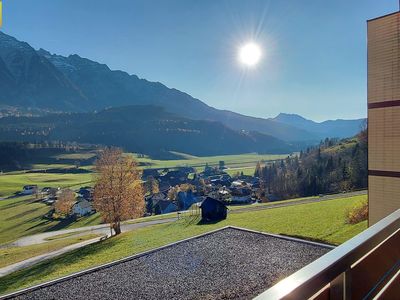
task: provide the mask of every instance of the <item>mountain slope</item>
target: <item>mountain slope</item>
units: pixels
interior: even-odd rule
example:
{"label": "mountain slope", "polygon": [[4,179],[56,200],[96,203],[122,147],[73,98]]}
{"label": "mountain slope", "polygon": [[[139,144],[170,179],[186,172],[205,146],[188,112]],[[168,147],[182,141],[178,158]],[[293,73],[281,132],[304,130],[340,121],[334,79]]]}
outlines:
{"label": "mountain slope", "polygon": [[39,55],[29,44],[18,41],[12,37],[0,32],[0,85],[2,88],[0,95],[0,104],[14,105],[58,109],[71,109],[80,107],[84,109],[89,108],[87,99],[80,93],[79,89],[75,86],[51,63],[46,59]]}
{"label": "mountain slope", "polygon": [[0,119],[0,139],[4,141],[73,141],[81,143],[88,143],[122,147],[129,151],[148,154],[154,157],[166,158],[170,150],[200,156],[247,153],[251,152],[266,153],[290,153],[295,149],[287,143],[270,136],[254,132],[235,131],[218,122],[186,119],[167,112],[163,108],[152,106],[128,106],[104,110],[97,113],[75,113],[51,114],[40,117],[8,117]]}
{"label": "mountain slope", "polygon": [[74,55],[66,57],[51,54],[43,49],[36,51],[26,43],[19,41],[12,37],[0,32],[0,82],[0,86],[6,86],[0,98],[0,104],[43,109],[75,112],[99,110],[109,107],[132,105],[155,105],[163,107],[168,111],[192,119],[217,121],[237,130],[259,131],[286,140],[316,140],[315,136],[301,129],[264,119],[250,117],[228,111],[215,109],[181,91],[169,88],[160,83],[145,80],[121,71],[112,71],[105,65]]}
{"label": "mountain slope", "polygon": [[[255,118],[229,111],[216,109],[189,95],[176,89],[171,89],[160,83],[148,81],[122,71],[111,71],[108,66],[76,55],[71,55],[67,57],[52,54],[42,49],[36,51],[26,43],[0,32],[0,86],[2,90],[0,97],[0,104],[19,107],[68,112],[87,112],[112,107],[132,105],[153,105],[163,107],[167,111],[194,120],[206,120],[220,122],[235,130],[257,131],[286,141],[303,142],[315,142],[326,136],[332,136],[330,130],[314,131],[309,131],[304,127],[293,126],[290,122],[282,122],[276,119]],[[343,131],[345,134],[347,124],[343,124]]]}
{"label": "mountain slope", "polygon": [[110,70],[107,66],[81,57],[77,55],[72,55],[65,57],[58,55],[52,55],[48,52],[41,50],[38,52],[55,65],[66,77],[77,85],[88,98],[92,100],[93,109],[100,109],[111,106],[136,105],[145,105],[149,104],[163,107],[168,111],[192,119],[218,121],[236,130],[250,130],[272,135],[281,139],[292,141],[309,140],[316,140],[318,137],[305,131],[286,124],[281,124],[264,119],[245,116],[237,113],[213,108],[183,92],[176,89],[171,89],[160,83],[140,79],[135,75],[130,75],[126,72]]}
{"label": "mountain slope", "polygon": [[362,125],[365,121],[365,119],[345,120],[340,119],[336,120],[330,120],[322,122],[315,122],[311,120],[306,119],[300,115],[294,114],[290,114],[280,113],[278,116],[270,120],[276,121],[282,123],[299,128],[312,133],[322,138],[329,137],[334,137],[343,138],[353,136],[360,132]]}

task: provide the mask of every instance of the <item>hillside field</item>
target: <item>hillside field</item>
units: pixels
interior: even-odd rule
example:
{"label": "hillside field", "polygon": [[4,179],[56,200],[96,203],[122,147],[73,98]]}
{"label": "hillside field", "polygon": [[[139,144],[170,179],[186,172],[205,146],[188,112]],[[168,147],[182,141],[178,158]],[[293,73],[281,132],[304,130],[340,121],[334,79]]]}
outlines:
{"label": "hillside field", "polygon": [[354,225],[346,224],[345,215],[347,209],[366,199],[365,195],[314,203],[250,212],[233,213],[228,215],[227,219],[215,224],[199,225],[197,217],[187,217],[176,222],[141,228],[101,242],[87,246],[44,262],[30,268],[25,269],[6,276],[0,279],[0,293],[2,294],[50,280],[85,269],[168,244],[186,238],[229,225],[237,226],[270,233],[288,235],[337,245],[342,243],[359,233],[367,227],[366,221]]}
{"label": "hillside field", "polygon": [[258,154],[252,153],[236,155],[212,156],[200,157],[174,152],[173,153],[182,157],[182,159],[170,160],[157,160],[146,157],[142,158],[135,154],[134,155],[138,162],[142,163],[144,168],[170,168],[182,166],[188,166],[197,168],[202,169],[207,164],[214,167],[219,165],[219,161],[224,161],[226,168],[233,168],[254,167],[260,161],[270,161],[282,159],[286,158],[290,154]]}
{"label": "hillside field", "polygon": [[[79,185],[90,185],[93,178],[93,173],[70,174],[56,173],[47,173],[46,170],[54,168],[64,169],[74,167],[73,163],[67,163],[71,160],[84,160],[93,157],[93,152],[83,152],[79,153],[68,153],[61,155],[55,157],[59,163],[44,164],[32,162],[32,170],[40,170],[43,172],[33,173],[29,173],[25,171],[19,171],[3,173],[0,174],[0,197],[4,197],[12,195],[17,192],[21,191],[24,185],[32,184],[36,184],[41,188],[49,186],[52,187],[79,187]],[[227,168],[227,172],[231,175],[242,172],[246,175],[252,175],[258,161],[270,161],[285,158],[288,154],[276,155],[269,155],[249,154],[201,157],[197,157],[179,153],[182,159],[174,160],[155,160],[148,157],[140,157],[136,154],[133,154],[136,160],[141,164],[141,168],[154,168],[158,169],[179,167],[180,166],[189,166],[194,167],[198,171],[202,171],[207,163],[210,166],[218,166],[220,160],[224,161]],[[93,165],[88,165],[80,168],[88,170],[93,170]]]}
{"label": "hillside field", "polygon": [[44,215],[48,213],[51,207],[41,202],[36,201],[34,197],[30,196],[23,196],[25,197],[20,197],[3,200],[0,201],[0,245],[9,243],[21,237],[41,233],[43,232],[69,228],[76,228],[80,227],[100,224],[101,220],[100,216],[97,213],[90,216],[81,218],[72,223],[60,221],[53,221],[43,218]]}

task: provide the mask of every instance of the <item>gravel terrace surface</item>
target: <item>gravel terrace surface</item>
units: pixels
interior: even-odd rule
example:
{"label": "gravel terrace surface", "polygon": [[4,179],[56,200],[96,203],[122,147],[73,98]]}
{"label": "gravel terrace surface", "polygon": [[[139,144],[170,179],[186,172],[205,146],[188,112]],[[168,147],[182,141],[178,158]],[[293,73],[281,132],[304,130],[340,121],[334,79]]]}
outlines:
{"label": "gravel terrace surface", "polygon": [[16,297],[15,299],[144,299],[250,299],[282,279],[323,255],[331,249],[323,247],[300,242],[287,240],[260,234],[231,228],[227,228],[202,237],[190,240],[116,265],[32,291]]}

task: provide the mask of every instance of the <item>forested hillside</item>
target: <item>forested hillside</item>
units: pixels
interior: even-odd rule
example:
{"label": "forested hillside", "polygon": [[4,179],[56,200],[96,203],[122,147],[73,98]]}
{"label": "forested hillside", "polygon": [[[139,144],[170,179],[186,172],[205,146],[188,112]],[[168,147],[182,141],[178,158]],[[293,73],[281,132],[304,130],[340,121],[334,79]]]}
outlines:
{"label": "forested hillside", "polygon": [[166,112],[162,107],[148,106],[129,106],[118,108],[112,108],[95,113],[76,113],[50,114],[40,117],[12,117],[0,118],[0,140],[5,141],[33,142],[54,141],[85,143],[107,146],[115,146],[120,147],[127,151],[146,154],[156,158],[166,159],[170,158],[170,150],[200,156],[251,153],[251,152],[277,154],[290,153],[296,150],[291,144],[268,135],[249,131],[235,131],[218,122],[188,119]]}
{"label": "forested hillside", "polygon": [[284,198],[299,197],[353,190],[367,188],[368,183],[367,130],[364,130],[354,138],[344,140],[326,139],[317,146],[309,148],[297,156],[289,157],[285,160],[263,167],[258,165],[256,171],[256,175],[262,179],[267,194],[271,194],[279,198]]}

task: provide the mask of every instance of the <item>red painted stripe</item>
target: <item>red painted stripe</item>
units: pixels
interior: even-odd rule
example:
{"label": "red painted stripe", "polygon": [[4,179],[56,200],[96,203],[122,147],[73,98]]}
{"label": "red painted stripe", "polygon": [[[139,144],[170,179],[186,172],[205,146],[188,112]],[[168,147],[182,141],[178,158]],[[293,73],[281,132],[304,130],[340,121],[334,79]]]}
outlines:
{"label": "red painted stripe", "polygon": [[373,103],[368,103],[368,109],[384,108],[389,107],[395,107],[400,106],[400,100],[393,100],[389,101],[385,101]]}
{"label": "red painted stripe", "polygon": [[375,170],[369,170],[367,175],[374,176],[391,177],[400,178],[400,172],[395,171],[391,171]]}

